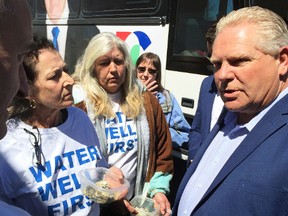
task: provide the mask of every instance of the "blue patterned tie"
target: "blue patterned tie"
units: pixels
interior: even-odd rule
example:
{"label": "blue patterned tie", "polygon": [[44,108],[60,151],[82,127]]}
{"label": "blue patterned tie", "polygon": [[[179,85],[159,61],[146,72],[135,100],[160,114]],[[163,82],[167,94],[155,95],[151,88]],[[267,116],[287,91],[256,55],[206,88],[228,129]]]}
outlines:
{"label": "blue patterned tie", "polygon": [[58,27],[53,27],[52,32],[53,38],[53,42],[55,49],[57,49],[59,51],[58,41],[57,40],[59,33],[60,32]]}

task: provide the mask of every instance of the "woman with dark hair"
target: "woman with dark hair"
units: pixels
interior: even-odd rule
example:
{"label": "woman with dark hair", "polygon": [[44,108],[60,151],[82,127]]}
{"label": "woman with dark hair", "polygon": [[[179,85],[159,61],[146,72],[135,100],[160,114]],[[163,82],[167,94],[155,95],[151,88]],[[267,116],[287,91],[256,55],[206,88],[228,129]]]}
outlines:
{"label": "woman with dark hair", "polygon": [[[27,98],[15,98],[10,108],[10,118],[7,123],[8,133],[0,142],[0,172],[5,174],[0,179],[1,197],[19,207],[24,209],[32,215],[70,215],[74,213],[78,215],[99,215],[99,205],[95,203],[84,195],[81,191],[78,173],[82,170],[99,166],[100,162],[103,166],[107,165],[101,154],[97,135],[93,126],[87,115],[81,110],[73,106],[72,88],[74,81],[67,73],[66,65],[59,53],[54,47],[52,42],[45,38],[41,39],[34,38],[35,45],[32,51],[24,55],[24,64],[29,86],[29,94]],[[122,175],[121,171],[113,168],[118,175]]]}
{"label": "woman with dark hair", "polygon": [[168,90],[163,87],[161,81],[161,62],[159,56],[151,52],[147,52],[142,54],[136,61],[136,75],[142,82],[146,87],[146,89],[156,96],[161,106],[166,118],[169,128],[171,134],[172,142],[173,147],[177,148],[182,147],[183,143],[188,142],[188,136],[190,128],[189,124],[186,120],[180,107],[176,99],[172,93]]}

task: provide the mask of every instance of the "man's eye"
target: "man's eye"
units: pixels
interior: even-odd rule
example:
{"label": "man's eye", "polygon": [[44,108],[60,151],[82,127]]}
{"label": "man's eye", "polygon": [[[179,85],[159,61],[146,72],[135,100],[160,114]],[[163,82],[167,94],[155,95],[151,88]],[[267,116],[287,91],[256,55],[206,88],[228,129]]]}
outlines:
{"label": "man's eye", "polygon": [[219,70],[220,69],[222,64],[220,63],[222,62],[213,62],[213,68],[214,72]]}
{"label": "man's eye", "polygon": [[232,66],[238,66],[245,63],[249,61],[249,60],[245,58],[240,58],[242,59],[236,59],[229,62]]}

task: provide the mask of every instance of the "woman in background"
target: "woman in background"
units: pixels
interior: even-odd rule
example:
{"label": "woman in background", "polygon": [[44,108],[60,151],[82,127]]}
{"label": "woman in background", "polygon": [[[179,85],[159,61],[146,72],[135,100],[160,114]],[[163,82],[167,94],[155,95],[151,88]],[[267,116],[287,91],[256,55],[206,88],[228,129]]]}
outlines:
{"label": "woman in background", "polygon": [[162,86],[161,81],[161,62],[159,56],[151,52],[147,52],[142,54],[136,61],[136,66],[137,76],[151,93],[155,95],[159,102],[165,115],[169,128],[171,134],[172,142],[174,148],[178,148],[180,147],[189,140],[188,135],[191,128],[189,124],[186,120],[180,107],[176,99],[173,94]]}

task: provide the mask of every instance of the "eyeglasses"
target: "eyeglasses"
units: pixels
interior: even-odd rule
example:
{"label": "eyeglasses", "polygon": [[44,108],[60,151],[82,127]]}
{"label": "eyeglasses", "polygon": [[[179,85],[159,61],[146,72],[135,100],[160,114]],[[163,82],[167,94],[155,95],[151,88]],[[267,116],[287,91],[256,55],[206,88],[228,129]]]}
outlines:
{"label": "eyeglasses", "polygon": [[146,70],[147,69],[149,74],[153,75],[157,73],[157,70],[144,67],[137,67],[137,71],[140,73],[144,73]]}
{"label": "eyeglasses", "polygon": [[37,138],[36,135],[34,133],[25,128],[24,129],[25,132],[31,135],[30,140],[31,144],[34,148],[35,153],[33,153],[32,158],[32,162],[34,166],[38,166],[42,165],[41,160],[42,155],[42,151],[39,143],[40,139],[40,133],[37,127],[34,126],[33,129],[36,129],[37,133]]}

